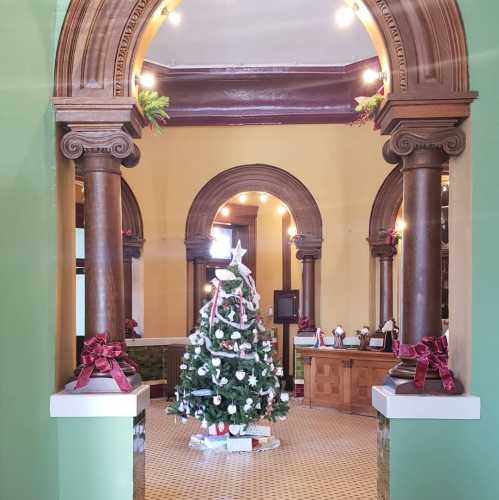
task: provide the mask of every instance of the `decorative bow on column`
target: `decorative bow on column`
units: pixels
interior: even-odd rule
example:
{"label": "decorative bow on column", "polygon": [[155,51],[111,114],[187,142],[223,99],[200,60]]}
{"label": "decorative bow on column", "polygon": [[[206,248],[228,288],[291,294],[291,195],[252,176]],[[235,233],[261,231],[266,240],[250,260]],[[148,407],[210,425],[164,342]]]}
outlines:
{"label": "decorative bow on column", "polygon": [[[79,389],[87,385],[92,374],[96,370],[101,373],[110,373],[113,378],[122,392],[130,392],[132,387],[119,364],[118,359],[126,357],[125,347],[123,343],[119,342],[108,342],[108,334],[98,334],[93,337],[84,341],[84,348],[81,356],[81,360],[83,367],[78,376],[77,383],[74,389]],[[137,370],[137,366],[127,357],[127,361]]]}
{"label": "decorative bow on column", "polygon": [[426,336],[417,345],[402,344],[398,341],[393,341],[393,351],[398,359],[405,360],[416,360],[416,371],[414,379],[415,386],[421,390],[424,388],[425,381],[428,369],[438,370],[444,389],[449,392],[454,391],[455,385],[455,381],[452,373],[448,367],[448,346],[446,336],[436,337]]}

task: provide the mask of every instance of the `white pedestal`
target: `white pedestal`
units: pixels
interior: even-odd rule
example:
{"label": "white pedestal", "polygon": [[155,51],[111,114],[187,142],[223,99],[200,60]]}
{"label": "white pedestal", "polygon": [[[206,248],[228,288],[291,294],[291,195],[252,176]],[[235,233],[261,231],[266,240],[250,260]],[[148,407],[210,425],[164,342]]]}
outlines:
{"label": "white pedestal", "polygon": [[58,393],[54,394],[50,397],[50,417],[135,417],[148,407],[150,402],[149,389],[148,385],[143,384],[138,387],[129,393],[71,393],[62,391]]}
{"label": "white pedestal", "polygon": [[372,389],[372,406],[388,419],[439,419],[462,420],[480,419],[480,398],[472,395],[448,396],[418,395],[397,395],[391,387],[385,386],[374,386]]}

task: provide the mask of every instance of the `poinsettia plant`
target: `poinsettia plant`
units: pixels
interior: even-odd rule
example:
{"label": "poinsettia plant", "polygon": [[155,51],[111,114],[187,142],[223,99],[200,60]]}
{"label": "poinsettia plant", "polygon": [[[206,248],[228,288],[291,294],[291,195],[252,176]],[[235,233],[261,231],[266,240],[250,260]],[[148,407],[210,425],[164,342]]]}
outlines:
{"label": "poinsettia plant", "polygon": [[149,90],[141,90],[138,95],[138,102],[151,128],[153,128],[158,132],[162,132],[162,126],[166,125],[169,116],[165,110],[169,105],[170,97],[159,95],[157,91]]}

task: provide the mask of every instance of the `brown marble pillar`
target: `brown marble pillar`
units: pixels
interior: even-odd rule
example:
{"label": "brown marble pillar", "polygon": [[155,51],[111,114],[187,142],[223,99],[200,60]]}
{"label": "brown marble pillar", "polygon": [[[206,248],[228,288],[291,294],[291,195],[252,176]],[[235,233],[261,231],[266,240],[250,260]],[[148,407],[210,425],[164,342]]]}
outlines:
{"label": "brown marble pillar", "polygon": [[316,325],[315,308],[315,261],[320,258],[322,241],[308,238],[301,235],[294,239],[297,250],[297,257],[302,263],[302,278],[301,297],[300,310],[302,318],[308,318],[309,322],[309,328],[300,331],[299,334],[306,335],[310,335],[311,332],[315,332]]}
{"label": "brown marble pillar", "polygon": [[[392,161],[402,160],[403,186],[403,211],[406,224],[402,241],[401,318],[401,342],[407,344],[416,344],[425,336],[441,336],[441,231],[440,227],[441,207],[441,176],[444,165],[451,156],[460,154],[465,148],[465,136],[460,129],[453,127],[438,128],[415,122],[415,125],[401,123],[384,148],[385,158]],[[395,377],[412,378],[415,371],[415,364],[404,363],[390,372]],[[437,391],[441,389],[441,382],[434,385]],[[438,373],[432,373],[433,378],[438,378]],[[429,391],[433,390],[431,384],[427,384]]]}
{"label": "brown marble pillar", "polygon": [[85,290],[86,311],[85,337],[89,338],[99,333],[108,333],[110,341],[124,341],[123,251],[122,242],[121,172],[120,163],[132,166],[138,162],[139,153],[130,136],[119,128],[105,127],[77,126],[71,125],[71,131],[63,137],[61,147],[65,157],[75,160],[84,177],[85,191]]}
{"label": "brown marble pillar", "polygon": [[312,328],[315,324],[315,258],[307,255],[303,257],[302,262],[302,317],[307,317]]}
{"label": "brown marble pillar", "polygon": [[132,293],[133,295],[132,272],[132,255],[128,252],[126,247],[124,247],[123,252],[123,259],[124,293],[124,311],[125,319],[133,319],[133,300]]}
{"label": "brown marble pillar", "polygon": [[193,284],[193,295],[194,299],[193,304],[193,326],[199,323],[199,312],[203,304],[204,291],[204,287],[206,284],[206,263],[203,259],[197,258],[193,262],[194,270],[193,271],[194,275]]}
{"label": "brown marble pillar", "polygon": [[393,257],[397,251],[396,247],[390,244],[386,244],[384,245],[377,245],[372,247],[371,250],[373,256],[379,258],[380,270],[380,292],[379,315],[379,325],[382,326],[389,320],[393,318]]}

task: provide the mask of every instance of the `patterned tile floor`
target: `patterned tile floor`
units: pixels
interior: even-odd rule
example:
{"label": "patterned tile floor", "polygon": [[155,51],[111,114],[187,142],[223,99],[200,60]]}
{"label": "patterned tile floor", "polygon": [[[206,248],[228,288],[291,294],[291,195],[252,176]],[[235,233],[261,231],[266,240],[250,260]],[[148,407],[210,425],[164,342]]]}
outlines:
{"label": "patterned tile floor", "polygon": [[376,419],[343,414],[331,409],[311,408],[293,400],[289,420],[273,424],[273,432],[281,441],[281,447],[277,450],[262,452],[224,454],[197,451],[189,448],[188,443],[191,435],[199,431],[199,424],[195,421],[182,424],[164,413],[165,401],[154,400],[147,414],[146,491],[146,500],[327,500],[376,500]]}

